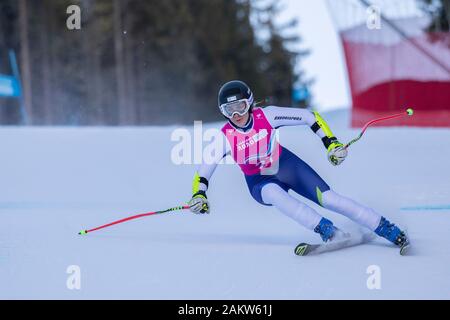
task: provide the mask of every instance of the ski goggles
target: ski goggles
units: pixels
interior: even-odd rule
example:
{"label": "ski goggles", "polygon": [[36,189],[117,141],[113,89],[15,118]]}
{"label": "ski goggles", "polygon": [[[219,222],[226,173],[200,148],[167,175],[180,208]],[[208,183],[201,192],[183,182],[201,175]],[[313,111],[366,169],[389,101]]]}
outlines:
{"label": "ski goggles", "polygon": [[223,104],[219,106],[221,113],[226,117],[231,119],[234,115],[235,114],[239,114],[237,115],[242,116],[246,114],[249,110],[251,106],[251,104],[248,99],[243,99],[239,100],[228,103]]}

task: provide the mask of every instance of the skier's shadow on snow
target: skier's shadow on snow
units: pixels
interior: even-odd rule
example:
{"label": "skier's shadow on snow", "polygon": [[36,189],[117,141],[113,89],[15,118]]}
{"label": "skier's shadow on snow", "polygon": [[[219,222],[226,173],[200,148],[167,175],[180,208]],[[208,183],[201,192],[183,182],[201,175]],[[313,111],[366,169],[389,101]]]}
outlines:
{"label": "skier's shadow on snow", "polygon": [[266,245],[287,246],[292,245],[298,242],[299,237],[295,237],[287,235],[279,235],[269,234],[265,235],[259,234],[231,234],[223,233],[219,234],[213,233],[204,233],[200,234],[187,234],[183,235],[183,239],[188,241],[192,243],[199,243],[206,244],[204,243],[223,244],[250,245],[261,245],[268,246]]}
{"label": "skier's shadow on snow", "polygon": [[168,243],[180,245],[180,243],[187,244],[195,244],[208,245],[212,244],[217,245],[258,245],[265,246],[269,245],[278,246],[291,246],[297,244],[299,240],[299,236],[269,234],[265,235],[261,234],[247,234],[225,233],[179,233],[177,234],[154,234],[146,236],[140,235],[115,235],[109,234],[95,235],[96,238],[110,238],[128,240],[136,240],[152,242]]}
{"label": "skier's shadow on snow", "polygon": [[[224,245],[243,246],[247,245],[268,246],[291,246],[298,244],[301,237],[305,237],[310,243],[320,243],[320,240],[314,239],[312,237],[281,234],[248,234],[226,233],[187,233],[165,234],[138,235],[122,234],[98,234],[90,236],[97,238],[105,238],[135,241],[135,240],[155,243],[180,245],[181,244],[198,244],[203,246],[212,245]],[[396,249],[390,244],[376,239],[360,245]],[[408,256],[417,255],[417,252],[410,249]]]}

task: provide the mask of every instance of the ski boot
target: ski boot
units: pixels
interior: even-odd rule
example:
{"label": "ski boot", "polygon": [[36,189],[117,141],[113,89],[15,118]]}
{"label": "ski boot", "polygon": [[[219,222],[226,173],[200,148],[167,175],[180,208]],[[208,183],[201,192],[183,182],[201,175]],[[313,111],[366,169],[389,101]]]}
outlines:
{"label": "ski boot", "polygon": [[409,240],[406,234],[402,231],[394,224],[389,222],[386,218],[382,217],[379,225],[374,232],[381,237],[382,237],[393,243],[400,248],[400,254],[402,255],[406,254],[406,252],[410,245]]}
{"label": "ski boot", "polygon": [[321,237],[324,242],[335,241],[346,239],[350,236],[347,234],[335,227],[331,221],[325,218],[322,218],[317,226],[315,227],[314,232],[318,233]]}

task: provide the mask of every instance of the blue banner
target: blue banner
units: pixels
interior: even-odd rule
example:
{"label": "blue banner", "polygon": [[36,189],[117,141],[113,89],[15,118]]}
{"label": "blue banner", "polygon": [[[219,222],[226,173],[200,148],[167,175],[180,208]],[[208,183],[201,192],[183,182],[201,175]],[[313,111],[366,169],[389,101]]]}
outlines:
{"label": "blue banner", "polygon": [[14,77],[2,75],[0,73],[0,97],[20,97],[21,93],[20,90],[20,86],[16,79]]}
{"label": "blue banner", "polygon": [[292,92],[292,99],[297,102],[309,100],[311,96],[309,91],[307,87],[301,87],[299,88],[294,88]]}

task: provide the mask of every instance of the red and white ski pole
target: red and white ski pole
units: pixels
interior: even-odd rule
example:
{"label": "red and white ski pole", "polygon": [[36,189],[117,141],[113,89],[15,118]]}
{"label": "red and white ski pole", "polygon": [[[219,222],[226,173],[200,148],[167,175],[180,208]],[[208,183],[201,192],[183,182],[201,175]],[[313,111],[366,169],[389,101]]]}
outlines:
{"label": "red and white ski pole", "polygon": [[363,135],[369,126],[375,123],[400,117],[405,116],[412,116],[414,113],[413,109],[409,108],[404,112],[385,117],[379,118],[372,120],[365,124],[362,130],[358,136],[354,139],[347,143],[344,147],[346,149],[351,145],[359,140]]}
{"label": "red and white ski pole", "polygon": [[119,220],[91,229],[81,231],[77,234],[81,235],[85,235],[92,232],[102,229],[128,221],[148,216],[160,214],[170,212],[172,211],[185,210],[190,208],[190,206],[186,205],[182,206],[181,206],[170,208],[165,210],[152,212],[145,213],[132,216]]}

